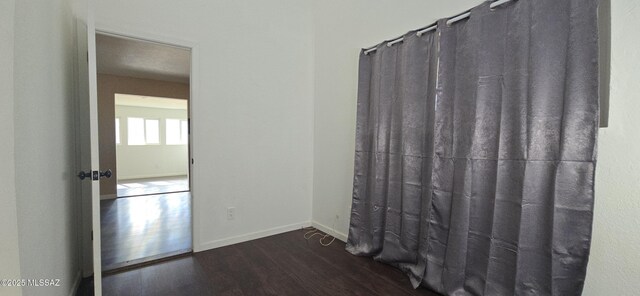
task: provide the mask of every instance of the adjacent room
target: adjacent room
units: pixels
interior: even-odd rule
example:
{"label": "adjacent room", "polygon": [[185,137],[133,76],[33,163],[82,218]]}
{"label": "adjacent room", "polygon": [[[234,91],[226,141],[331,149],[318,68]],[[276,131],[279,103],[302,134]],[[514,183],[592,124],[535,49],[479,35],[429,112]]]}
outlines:
{"label": "adjacent room", "polygon": [[634,128],[640,125],[639,48],[640,2],[632,0],[403,0],[241,0],[136,0],[0,0],[0,164],[0,226],[0,295],[483,295],[638,295],[640,290],[640,141]]}
{"label": "adjacent room", "polygon": [[189,171],[189,86],[191,63],[190,49],[99,32],[96,36],[96,52],[100,165],[110,170],[112,177],[100,179],[101,257],[102,271],[113,273],[128,267],[192,252],[192,216]]}

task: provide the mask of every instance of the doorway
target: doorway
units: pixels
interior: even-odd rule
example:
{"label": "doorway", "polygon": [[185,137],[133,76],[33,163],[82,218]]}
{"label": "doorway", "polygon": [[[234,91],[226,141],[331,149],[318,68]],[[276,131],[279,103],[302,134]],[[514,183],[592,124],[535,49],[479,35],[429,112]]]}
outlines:
{"label": "doorway", "polygon": [[112,168],[112,178],[100,180],[101,248],[102,271],[113,272],[147,262],[192,252],[191,198],[190,185],[190,81],[191,51],[187,48],[99,32],[96,35],[96,49],[100,159],[100,166]]}

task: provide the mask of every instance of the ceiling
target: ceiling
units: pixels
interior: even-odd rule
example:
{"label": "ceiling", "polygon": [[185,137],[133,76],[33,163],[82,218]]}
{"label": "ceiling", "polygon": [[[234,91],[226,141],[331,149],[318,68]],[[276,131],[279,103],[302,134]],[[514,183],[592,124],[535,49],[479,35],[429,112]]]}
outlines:
{"label": "ceiling", "polygon": [[190,58],[191,54],[189,49],[128,38],[124,38],[101,34],[96,34],[97,69],[98,73],[166,81],[174,82],[189,83],[190,65]]}

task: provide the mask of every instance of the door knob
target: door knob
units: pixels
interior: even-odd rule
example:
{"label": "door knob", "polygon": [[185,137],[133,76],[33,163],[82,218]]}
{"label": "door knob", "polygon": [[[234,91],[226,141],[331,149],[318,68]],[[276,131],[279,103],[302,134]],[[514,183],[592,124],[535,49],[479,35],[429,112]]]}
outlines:
{"label": "door knob", "polygon": [[91,171],[83,172],[85,171],[81,171],[77,174],[77,178],[78,176],[80,180],[84,180],[86,178],[91,178]]}
{"label": "door knob", "polygon": [[100,178],[110,178],[112,176],[112,172],[111,169],[109,169],[105,171],[101,171],[100,174]]}
{"label": "door knob", "polygon": [[81,179],[79,180],[83,180],[87,178],[94,180],[98,180],[98,173],[100,178],[110,178],[113,174],[110,168],[109,170],[97,172],[99,171],[81,171],[76,175]]}

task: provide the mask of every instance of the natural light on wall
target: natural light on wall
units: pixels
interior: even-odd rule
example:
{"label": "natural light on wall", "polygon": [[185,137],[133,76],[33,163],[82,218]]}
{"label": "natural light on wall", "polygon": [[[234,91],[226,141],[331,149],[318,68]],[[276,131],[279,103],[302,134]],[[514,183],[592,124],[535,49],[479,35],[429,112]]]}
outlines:
{"label": "natural light on wall", "polygon": [[116,144],[121,144],[120,137],[120,120],[119,118],[115,118],[115,134]]}

